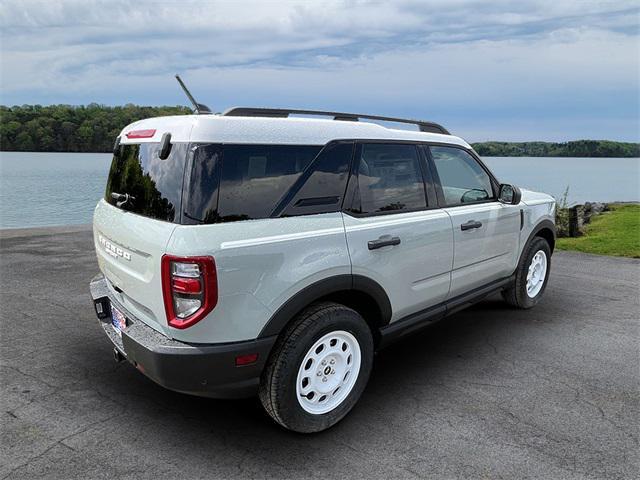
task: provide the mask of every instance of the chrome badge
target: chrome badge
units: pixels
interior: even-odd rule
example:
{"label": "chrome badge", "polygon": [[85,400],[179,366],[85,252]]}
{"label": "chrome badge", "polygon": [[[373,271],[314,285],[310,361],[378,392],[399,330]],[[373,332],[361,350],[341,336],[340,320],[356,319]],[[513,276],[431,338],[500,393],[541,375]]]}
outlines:
{"label": "chrome badge", "polygon": [[99,235],[99,243],[108,254],[115,258],[119,257],[125,259],[123,260],[131,261],[131,255],[130,253],[115,245],[101,235]]}

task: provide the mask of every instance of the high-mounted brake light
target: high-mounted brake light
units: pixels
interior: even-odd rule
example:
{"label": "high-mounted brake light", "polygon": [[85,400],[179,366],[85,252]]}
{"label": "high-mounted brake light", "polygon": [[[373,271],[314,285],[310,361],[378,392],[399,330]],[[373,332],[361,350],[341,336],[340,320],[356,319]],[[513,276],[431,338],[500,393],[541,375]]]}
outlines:
{"label": "high-mounted brake light", "polygon": [[169,326],[180,329],[188,328],[204,318],[217,304],[218,295],[217,276],[215,262],[212,257],[178,257],[170,255],[164,255],[161,262],[162,284],[165,309]]}
{"label": "high-mounted brake light", "polygon": [[154,136],[157,130],[153,129],[146,129],[144,130],[137,130],[131,131],[126,134],[126,137],[129,139],[150,138]]}

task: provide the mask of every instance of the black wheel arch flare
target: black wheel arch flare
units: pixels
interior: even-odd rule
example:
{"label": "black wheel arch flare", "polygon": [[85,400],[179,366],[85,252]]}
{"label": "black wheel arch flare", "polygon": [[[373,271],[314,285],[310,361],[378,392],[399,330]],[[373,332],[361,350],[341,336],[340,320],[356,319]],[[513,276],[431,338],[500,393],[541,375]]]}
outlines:
{"label": "black wheel arch flare", "polygon": [[551,220],[545,219],[540,222],[533,228],[526,241],[522,250],[519,261],[523,255],[527,245],[536,237],[541,237],[545,239],[549,244],[550,250],[552,254],[554,250],[556,238],[556,226]]}
{"label": "black wheel arch flare", "polygon": [[[372,327],[379,328],[388,324],[391,318],[392,310],[390,301],[383,287],[375,281],[363,275],[344,274],[329,277],[316,282],[302,289],[289,299],[273,314],[260,333],[258,338],[262,338],[280,334],[289,322],[300,312],[314,302],[337,294],[366,296],[373,301],[377,314]],[[373,319],[364,319],[370,321]]]}

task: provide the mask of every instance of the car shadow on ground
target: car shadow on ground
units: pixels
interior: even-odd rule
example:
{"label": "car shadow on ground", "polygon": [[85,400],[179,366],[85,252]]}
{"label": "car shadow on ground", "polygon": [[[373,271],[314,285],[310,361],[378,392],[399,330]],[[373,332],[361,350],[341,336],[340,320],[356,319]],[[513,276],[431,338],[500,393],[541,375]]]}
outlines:
{"label": "car shadow on ground", "polygon": [[[257,398],[234,400],[222,400],[202,398],[169,391],[151,381],[126,362],[117,364],[113,361],[109,345],[105,341],[98,351],[94,348],[78,349],[75,356],[82,365],[95,365],[101,372],[99,386],[102,393],[131,412],[135,417],[142,416],[147,422],[160,420],[165,424],[169,421],[174,426],[182,422],[206,435],[222,432],[250,432],[255,435],[278,438],[280,442],[290,438],[296,441],[305,436],[286,431],[275,424],[263,411]],[[493,329],[501,329],[514,311],[498,300],[486,300],[464,311],[460,312],[400,340],[377,354],[368,387],[355,411],[372,408],[377,410],[384,407],[376,404],[377,393],[385,391],[388,396],[395,391],[398,395],[424,376],[425,368],[442,370],[446,374],[448,362],[460,357],[452,354],[457,343],[462,342],[467,345],[476,341],[480,345]],[[348,415],[342,423],[322,435],[333,435],[329,432],[347,428],[350,422]],[[167,436],[173,436],[173,429],[167,428]],[[358,416],[367,415],[366,411],[360,411]]]}

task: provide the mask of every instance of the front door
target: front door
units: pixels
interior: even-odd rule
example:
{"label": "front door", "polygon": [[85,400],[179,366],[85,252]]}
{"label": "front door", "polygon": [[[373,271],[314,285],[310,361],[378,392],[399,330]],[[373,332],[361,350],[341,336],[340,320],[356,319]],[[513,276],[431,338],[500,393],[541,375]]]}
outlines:
{"label": "front door", "polygon": [[449,299],[510,275],[515,270],[520,234],[520,206],[501,204],[497,199],[497,187],[483,166],[473,156],[463,149],[449,146],[430,146],[431,165],[435,168],[435,172],[439,202],[451,219],[453,227],[454,251]]}
{"label": "front door", "polygon": [[[429,191],[429,197],[433,201],[428,204],[423,174],[428,174],[423,158],[415,145],[398,143],[359,143],[356,149],[353,174],[350,182],[347,208],[343,216],[353,274],[368,277],[382,286],[389,296],[392,309],[391,322],[444,301],[449,291],[450,273],[453,257],[453,235],[450,217],[445,211],[436,207],[435,192]],[[429,181],[426,188],[432,188]]]}

